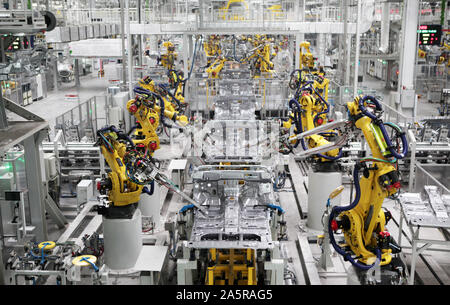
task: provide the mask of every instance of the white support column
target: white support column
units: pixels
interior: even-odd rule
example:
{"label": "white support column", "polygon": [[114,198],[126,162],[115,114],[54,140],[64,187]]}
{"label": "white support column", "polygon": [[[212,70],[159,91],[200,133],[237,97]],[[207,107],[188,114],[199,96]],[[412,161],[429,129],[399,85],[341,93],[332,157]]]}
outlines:
{"label": "white support column", "polygon": [[57,55],[54,55],[54,58],[52,58],[53,64],[53,71],[54,91],[58,91],[58,75],[59,75],[57,66],[58,64]]}
{"label": "white support column", "polygon": [[129,1],[125,0],[125,12],[126,28],[126,32],[128,57],[127,61],[128,69],[128,88],[130,96],[130,97],[133,96],[133,67],[134,65],[132,55],[133,55],[132,44],[132,36],[130,33],[130,16],[129,5]]}
{"label": "white support column", "polygon": [[415,77],[415,69],[417,50],[417,34],[418,24],[419,4],[419,0],[409,0],[404,2],[402,21],[402,41],[400,51],[400,61],[398,83],[398,89],[399,99],[396,103],[400,103],[400,106],[403,113],[408,116],[414,116],[416,102],[415,85],[414,87]]}
{"label": "white support column", "polygon": [[34,233],[38,242],[45,241],[48,239],[46,216],[45,215],[45,205],[43,189],[41,163],[40,161],[42,157],[40,154],[39,147],[45,136],[45,132],[44,131],[34,134],[23,141],[25,155],[25,168],[27,180],[28,196],[28,200],[31,217],[31,224],[36,227]]}
{"label": "white support column", "polygon": [[361,0],[358,0],[357,7],[357,13],[356,34],[356,39],[355,52],[354,73],[354,77],[353,82],[354,80],[353,89],[353,96],[357,96],[358,82],[359,59],[360,49],[360,35],[361,15]]}
{"label": "white support column", "polygon": [[120,31],[122,50],[122,84],[124,89],[126,85],[126,74],[127,76],[126,67],[126,57],[125,34],[125,21],[124,4],[125,0],[120,0]]}
{"label": "white support column", "polygon": [[348,34],[349,3],[349,1],[347,0],[343,0],[345,1],[344,6],[344,29],[345,51],[345,75],[344,79],[345,81],[344,85],[349,86],[350,84],[350,73],[351,67],[350,63],[351,51],[351,35]]}
{"label": "white support column", "polygon": [[381,39],[380,48],[383,53],[387,53],[389,45],[390,23],[390,5],[388,2],[384,2],[382,5],[381,29]]}
{"label": "white support column", "polygon": [[317,34],[317,44],[318,62],[318,66],[322,66],[324,65],[325,57],[325,50],[326,42],[325,35],[324,33],[321,33]]}
{"label": "white support column", "polygon": [[183,34],[183,65],[184,77],[187,78],[189,70],[188,62],[189,56],[189,37],[187,34]]}
{"label": "white support column", "polygon": [[[138,50],[138,65],[142,66],[143,64],[143,35],[141,34],[137,36]],[[142,10],[142,2],[143,1],[139,0],[137,2],[137,10],[138,24],[141,24],[143,19],[142,18],[143,11]]]}
{"label": "white support column", "polygon": [[[183,52],[186,56],[184,60],[184,62],[185,76],[183,77],[187,78],[191,67],[195,61],[193,54],[194,50],[194,47],[192,39],[194,37],[191,35],[185,35],[186,37],[187,44],[185,48],[187,50]],[[184,96],[185,100],[190,100],[190,96],[189,83],[186,87],[184,94],[186,94]],[[187,65],[189,58],[190,60],[189,65]],[[200,43],[200,40],[197,42]],[[184,44],[184,39],[183,42]]]}

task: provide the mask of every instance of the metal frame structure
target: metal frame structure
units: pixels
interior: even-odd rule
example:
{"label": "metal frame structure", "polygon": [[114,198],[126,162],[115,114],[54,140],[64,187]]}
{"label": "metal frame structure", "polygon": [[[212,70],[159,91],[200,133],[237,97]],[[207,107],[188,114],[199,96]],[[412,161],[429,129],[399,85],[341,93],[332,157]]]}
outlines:
{"label": "metal frame structure", "polygon": [[[425,186],[425,190],[428,194],[429,199],[424,201],[420,197],[420,193],[410,193],[402,194],[400,200],[400,205],[401,209],[400,214],[398,244],[401,246],[403,231],[403,222],[405,221],[408,228],[411,234],[412,253],[411,254],[411,265],[409,273],[408,284],[410,285],[414,285],[415,273],[418,256],[433,245],[450,245],[450,241],[426,238],[420,238],[420,228],[434,228],[448,231],[450,228],[450,224],[449,217],[442,202],[438,205],[435,201],[443,201],[435,196],[440,196],[433,189],[437,190],[437,186]],[[422,210],[416,213],[409,206],[410,203],[423,203],[424,207],[428,207],[427,211],[421,212]],[[450,195],[450,191],[447,189],[431,176],[430,177],[439,188]],[[450,250],[442,249],[438,250],[447,252]],[[412,195],[416,195],[417,198],[413,199]],[[415,202],[410,202],[410,200],[418,200]]]}

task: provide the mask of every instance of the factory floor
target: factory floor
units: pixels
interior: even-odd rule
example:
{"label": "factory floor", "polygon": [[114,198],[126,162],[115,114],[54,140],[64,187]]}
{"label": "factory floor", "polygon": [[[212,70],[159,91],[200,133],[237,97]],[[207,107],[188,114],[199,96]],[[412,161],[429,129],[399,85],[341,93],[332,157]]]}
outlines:
{"label": "factory floor", "polygon": [[33,102],[31,105],[26,106],[26,109],[47,120],[51,129],[53,129],[55,125],[55,118],[77,106],[78,104],[83,102],[94,96],[101,96],[105,94],[108,86],[112,86],[108,79],[114,79],[116,74],[116,63],[104,64],[105,76],[101,78],[97,76],[97,71],[80,77],[80,85],[78,89],[74,82],[66,83],[60,83],[58,89],[48,92],[47,96],[41,100]]}
{"label": "factory floor", "polygon": [[[307,204],[307,177],[302,176],[299,170],[294,170],[298,164],[291,161],[289,168],[293,182],[297,186],[291,185],[291,181],[287,181],[284,189],[279,193],[281,205],[286,212],[287,230],[287,240],[282,242],[282,247],[287,255],[290,268],[295,273],[295,283],[300,284],[347,284],[351,266],[348,262],[344,262],[341,257],[335,254],[331,258],[334,266],[327,270],[322,270],[318,264],[322,250],[317,243],[317,236],[323,232],[309,230],[306,226],[305,211],[301,211]],[[78,101],[64,99],[66,94],[78,94],[81,102],[95,95],[105,94],[108,83],[108,72],[114,73],[115,64],[105,65],[105,78],[98,78],[93,74],[81,77],[81,87],[77,90],[73,84],[62,84],[58,91],[50,92],[46,98],[30,105],[26,108],[48,120],[51,126],[54,126],[54,118],[78,105]],[[450,284],[450,266],[449,255],[450,247],[440,246],[433,246],[432,249],[427,250],[418,258],[416,273],[416,284],[425,284],[429,285]],[[161,215],[163,220],[172,212],[176,212],[182,205],[180,198],[169,192],[162,203]],[[384,206],[392,212],[394,218],[388,225],[388,229],[396,239],[398,235],[399,209],[398,204],[391,200],[386,200]],[[362,85],[376,89],[387,99],[389,95],[389,91],[385,89],[382,81],[366,76]],[[436,105],[420,101],[418,105],[418,112],[422,115],[436,115]],[[72,215],[76,209],[76,200],[72,198],[65,198],[60,202],[67,215]],[[423,237],[444,240],[448,237],[436,229],[423,229]],[[65,229],[58,229],[49,217],[48,231],[50,240],[56,240]],[[158,155],[168,157],[176,155],[169,146],[163,145]],[[342,196],[342,205],[347,205],[350,198],[350,186],[347,184]],[[410,242],[411,234],[404,225],[403,247],[411,246]],[[404,260],[409,267],[411,257],[411,249],[403,248]],[[137,283],[137,278],[126,278],[116,281],[116,284]],[[447,252],[437,251],[444,248]]]}

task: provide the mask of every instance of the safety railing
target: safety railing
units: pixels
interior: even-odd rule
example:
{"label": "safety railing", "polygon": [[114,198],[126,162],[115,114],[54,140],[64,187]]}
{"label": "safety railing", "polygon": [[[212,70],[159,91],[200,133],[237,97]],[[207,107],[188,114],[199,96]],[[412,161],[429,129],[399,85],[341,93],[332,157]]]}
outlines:
{"label": "safety railing", "polygon": [[404,128],[408,128],[412,126],[412,124],[418,119],[405,115],[396,109],[384,102],[381,102],[383,109],[383,118],[382,116],[383,121],[387,122],[391,122],[396,124]]}
{"label": "safety railing", "polygon": [[422,79],[426,80],[431,79],[446,79],[448,74],[448,70],[445,64],[438,65],[436,64],[418,64],[416,67],[416,78],[418,79]]}
{"label": "safety railing", "polygon": [[[237,1],[221,8],[212,1],[203,1],[202,5],[196,5],[186,1],[168,1],[163,3],[155,1],[151,1],[139,12],[136,7],[130,7],[128,17],[131,23],[137,23],[184,24],[190,28],[205,29],[216,27],[221,28],[245,27],[252,28],[289,30],[291,22],[325,22],[336,23],[343,22],[344,11],[340,4],[323,6],[315,2],[313,7],[306,0],[305,3],[289,0],[283,0],[274,5],[272,1],[267,0],[259,1]],[[62,25],[82,25],[100,23],[120,23],[120,8],[82,9],[69,9],[53,8],[53,12]],[[368,15],[371,20],[380,21],[382,12],[379,2],[363,1],[363,22]],[[348,7],[346,19],[353,23],[357,21],[357,5]],[[401,9],[391,3],[390,20],[401,20]]]}
{"label": "safety railing", "polygon": [[[239,24],[250,27],[257,26],[269,27],[277,25],[281,26],[280,22],[286,23],[293,22],[342,22],[344,14],[342,7],[338,4],[334,6],[322,6],[316,2],[312,7],[306,0],[305,3],[289,0],[282,0],[275,5],[270,1],[266,0],[262,1],[237,1],[219,9],[212,1],[203,1],[202,5],[196,5],[186,0],[184,1],[168,1],[164,3],[151,0],[145,7],[141,9],[140,22],[145,23],[198,23],[199,27],[221,26],[228,27]],[[82,9],[55,8],[51,9],[59,21],[68,25],[75,25],[101,23],[120,23],[120,8]],[[390,20],[400,20],[402,12],[399,5],[390,3]],[[433,12],[430,8],[429,13],[424,11],[421,15],[421,20],[438,18],[440,14],[440,7]],[[139,15],[137,7],[129,7],[129,20],[134,23],[139,22]],[[349,6],[346,18],[351,22],[355,22],[357,15],[357,6]],[[373,19],[380,22],[382,15],[381,4],[375,1]]]}
{"label": "safety railing", "polygon": [[425,100],[433,102],[439,102],[441,97],[442,89],[448,88],[448,69],[445,64],[440,65],[434,64],[417,64],[416,67],[416,91],[420,94],[425,95]]}
{"label": "safety railing", "polygon": [[108,117],[109,101],[108,96],[94,96],[82,103],[76,106],[70,110],[55,118],[55,122],[54,131],[56,135],[57,130],[63,130],[65,137],[68,141],[75,138],[81,139],[84,137],[94,138],[97,130],[108,123]]}
{"label": "safety railing", "polygon": [[[176,23],[191,24],[199,28],[205,28],[218,27],[222,28],[241,27],[256,27],[266,29],[278,28],[287,29],[290,22],[342,22],[343,11],[340,5],[311,8],[305,8],[297,2],[292,0],[283,0],[275,5],[270,1],[248,1],[236,2],[224,7],[219,8],[212,2],[205,1],[201,6],[197,7],[187,1],[169,1],[162,3],[150,2],[147,7],[141,9],[139,14],[137,7],[130,7],[128,17],[132,23],[156,23],[165,24]],[[99,9],[51,9],[58,20],[65,25],[82,25],[100,23],[120,23],[121,8],[103,8]],[[357,17],[356,6],[351,6],[348,10],[347,19],[351,22],[355,22]]]}
{"label": "safety railing", "polygon": [[417,192],[422,192],[424,185],[433,185],[438,187],[439,191],[443,194],[450,194],[450,164],[415,164],[415,174],[414,185],[413,189]]}
{"label": "safety railing", "polygon": [[[380,34],[375,37],[362,37],[360,40],[360,55],[385,55],[383,56],[392,55],[398,55],[398,40],[393,39],[389,39],[387,51],[386,49],[384,53],[380,48],[381,46]],[[356,44],[355,38],[352,38],[352,50],[354,50],[353,48]]]}
{"label": "safety railing", "polygon": [[[121,20],[121,10],[118,8],[114,8],[110,9],[85,9],[55,10],[54,13],[57,19],[66,26],[77,25],[83,25],[104,23],[113,24],[120,24]],[[192,13],[188,14],[186,10],[175,10],[172,14],[169,9],[163,9],[155,11],[150,9],[145,9],[141,10],[141,17],[140,21],[143,23],[178,23],[195,22],[196,18],[195,14]],[[129,12],[128,17],[131,23],[138,23],[139,19],[138,10],[135,8],[129,8]]]}
{"label": "safety railing", "polygon": [[[389,19],[390,21],[401,20],[402,16],[402,5],[394,3],[389,3]],[[383,12],[382,9],[382,3],[377,3],[375,4],[374,17],[374,21],[381,21]]]}
{"label": "safety railing", "polygon": [[[331,81],[329,92],[329,99],[332,98],[334,107],[335,107],[335,111],[339,111],[345,114],[347,112],[346,107],[346,103],[351,101],[355,98],[353,88],[353,86],[340,85],[334,81]],[[370,95],[375,97],[379,100],[382,100],[382,97],[375,89],[363,86],[357,87],[357,95]],[[330,95],[331,92],[331,97]]]}
{"label": "safety railing", "polygon": [[338,22],[342,20],[342,13],[343,13],[340,8],[336,7],[323,7],[321,11],[322,12],[321,19],[320,21],[327,22]]}
{"label": "safety railing", "polygon": [[207,28],[233,28],[237,27],[262,28],[272,28],[283,29],[287,27],[286,21],[299,21],[296,15],[281,11],[272,11],[261,8],[256,9],[228,10],[219,9],[209,10],[205,9],[201,20],[200,18],[198,27],[202,29]]}

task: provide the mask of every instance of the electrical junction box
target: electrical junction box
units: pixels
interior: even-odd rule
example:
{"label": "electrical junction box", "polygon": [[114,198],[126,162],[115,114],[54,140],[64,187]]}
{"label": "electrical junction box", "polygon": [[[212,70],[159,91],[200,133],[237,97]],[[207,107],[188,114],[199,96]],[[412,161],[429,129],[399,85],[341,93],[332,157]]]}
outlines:
{"label": "electrical junction box", "polygon": [[83,179],[78,183],[77,188],[77,206],[79,206],[89,201],[93,196],[93,184],[92,180]]}
{"label": "electrical junction box", "polygon": [[414,108],[416,96],[415,91],[414,89],[404,89],[401,91],[401,95],[400,97],[402,108]]}
{"label": "electrical junction box", "polygon": [[9,172],[8,172],[0,176],[0,199],[5,199],[5,191],[8,191],[13,189],[14,187],[14,182],[13,173]]}
{"label": "electrical junction box", "polygon": [[56,156],[52,153],[47,153],[45,154],[44,155],[44,160],[45,168],[46,180],[48,181],[55,177],[57,174]]}
{"label": "electrical junction box", "polygon": [[117,106],[109,109],[108,115],[109,119],[109,123],[110,125],[119,126],[123,125],[123,112],[121,107]]}
{"label": "electrical junction box", "polygon": [[[107,89],[107,93],[110,94],[112,95],[110,96],[113,96],[120,92],[120,87],[118,86],[109,86]],[[121,104],[114,104],[114,106],[121,106]]]}
{"label": "electrical junction box", "polygon": [[[126,106],[129,100],[129,95],[128,91],[124,92],[119,92],[112,97],[112,99],[113,105],[121,107],[121,109],[126,109]],[[126,125],[122,127],[127,131],[130,130],[134,122],[131,115],[128,111],[122,111],[122,116],[124,125]]]}
{"label": "electrical junction box", "polygon": [[184,181],[184,174],[187,164],[187,160],[185,159],[172,159],[170,163],[168,169],[171,174],[171,181],[181,189]]}

